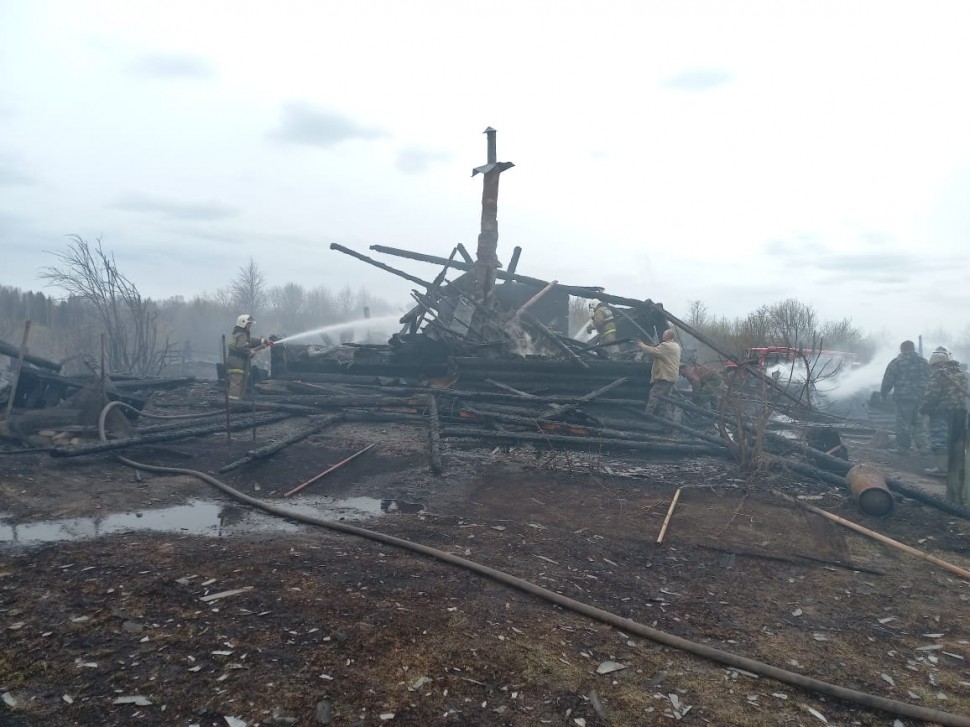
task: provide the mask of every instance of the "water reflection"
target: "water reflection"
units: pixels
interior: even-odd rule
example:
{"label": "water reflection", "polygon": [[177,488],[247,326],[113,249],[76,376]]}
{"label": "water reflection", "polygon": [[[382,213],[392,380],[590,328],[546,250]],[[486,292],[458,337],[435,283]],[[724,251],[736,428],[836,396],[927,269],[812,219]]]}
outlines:
{"label": "water reflection", "polygon": [[[152,531],[220,537],[256,533],[283,532],[296,532],[306,527],[293,522],[233,503],[223,503],[204,500],[194,500],[186,504],[164,508],[127,513],[100,514],[92,517],[57,519],[14,524],[5,522],[10,517],[0,512],[0,547],[14,544],[23,545],[92,539],[101,536],[134,531]],[[286,503],[285,507],[295,512],[330,520],[360,520],[381,515],[383,511],[380,498],[355,497],[338,500],[324,497],[305,497],[298,503]]]}

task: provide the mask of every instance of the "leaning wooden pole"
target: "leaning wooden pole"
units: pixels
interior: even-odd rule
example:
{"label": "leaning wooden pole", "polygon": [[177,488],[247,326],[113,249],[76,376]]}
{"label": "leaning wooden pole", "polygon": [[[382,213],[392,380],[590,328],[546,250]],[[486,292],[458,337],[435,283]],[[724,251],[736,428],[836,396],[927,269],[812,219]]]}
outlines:
{"label": "leaning wooden pole", "polygon": [[529,311],[525,310],[515,314],[523,321],[524,321],[535,330],[541,333],[545,338],[562,351],[575,363],[583,368],[589,369],[589,364],[580,357],[565,344],[556,333],[552,331]]}
{"label": "leaning wooden pole", "polygon": [[811,505],[801,502],[776,491],[774,494],[789,502],[873,539],[940,567],[970,582],[970,571],[895,540],[843,518]]}
{"label": "leaning wooden pole", "polygon": [[21,373],[23,367],[27,344],[31,326],[31,322],[28,318],[24,325],[24,331],[21,344],[18,355],[16,367],[13,380],[11,384],[9,396],[6,407],[5,418],[9,420],[11,416]]}
{"label": "leaning wooden pole", "polygon": [[628,377],[621,377],[606,385],[584,395],[576,399],[572,402],[561,406],[554,405],[544,412],[542,416],[548,418],[555,416],[560,416],[565,413],[574,409],[584,403],[591,401],[628,381]]}
{"label": "leaning wooden pole", "polygon": [[331,243],[330,248],[351,256],[385,271],[415,283],[429,290],[434,287],[434,283],[422,279],[382,263],[337,243]]}
{"label": "leaning wooden pole", "polygon": [[517,317],[520,316],[558,284],[558,281],[554,280],[550,282],[550,283],[524,303],[520,307],[515,313],[513,317]]}
{"label": "leaning wooden pole", "polygon": [[656,541],[658,545],[662,544],[667,530],[676,506],[678,502],[681,491],[681,488],[678,488],[673,497],[660,531]]}

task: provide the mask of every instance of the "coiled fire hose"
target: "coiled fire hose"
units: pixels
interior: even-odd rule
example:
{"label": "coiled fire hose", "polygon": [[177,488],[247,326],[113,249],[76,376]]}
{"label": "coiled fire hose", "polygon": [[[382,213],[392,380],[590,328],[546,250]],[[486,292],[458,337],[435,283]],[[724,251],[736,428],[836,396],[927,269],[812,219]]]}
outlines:
{"label": "coiled fire hose", "polygon": [[[117,460],[130,467],[149,472],[195,476],[231,496],[263,511],[291,520],[357,536],[421,554],[468,570],[621,630],[706,659],[854,704],[909,718],[955,727],[970,727],[970,717],[922,707],[840,686],[773,666],[762,662],[682,638],[557,593],[507,573],[431,547],[375,531],[291,511],[244,494],[206,473],[196,470],[140,463],[117,454]],[[114,400],[103,409],[99,418],[99,435],[102,441],[107,441],[104,425],[107,414],[113,407],[130,405]]]}

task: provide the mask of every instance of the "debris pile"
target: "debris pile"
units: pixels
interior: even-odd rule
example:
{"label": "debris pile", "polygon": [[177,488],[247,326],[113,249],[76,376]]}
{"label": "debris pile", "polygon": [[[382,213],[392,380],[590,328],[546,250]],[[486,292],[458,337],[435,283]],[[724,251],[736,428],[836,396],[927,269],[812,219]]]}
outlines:
{"label": "debris pile", "polygon": [[126,415],[118,414],[107,421],[107,428],[117,436],[129,436],[140,411],[146,404],[153,390],[177,388],[191,382],[194,378],[146,378],[118,375],[109,376],[96,373],[80,376],[70,376],[62,373],[63,364],[22,351],[8,342],[0,340],[0,355],[11,357],[12,374],[0,373],[0,404],[5,414],[0,423],[0,437],[34,448],[77,446],[97,439],[99,413],[107,401],[121,401],[129,406]]}

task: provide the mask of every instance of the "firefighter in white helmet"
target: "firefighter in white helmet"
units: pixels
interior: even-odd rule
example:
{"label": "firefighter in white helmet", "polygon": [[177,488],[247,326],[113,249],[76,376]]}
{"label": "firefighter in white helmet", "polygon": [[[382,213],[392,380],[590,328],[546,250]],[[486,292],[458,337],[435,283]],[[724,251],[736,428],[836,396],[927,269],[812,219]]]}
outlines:
{"label": "firefighter in white helmet", "polygon": [[251,328],[255,320],[250,314],[241,314],[236,320],[228,345],[227,368],[228,390],[230,399],[237,400],[243,398],[251,368],[251,360],[257,351],[267,346],[272,346],[274,341],[270,339],[251,338]]}

